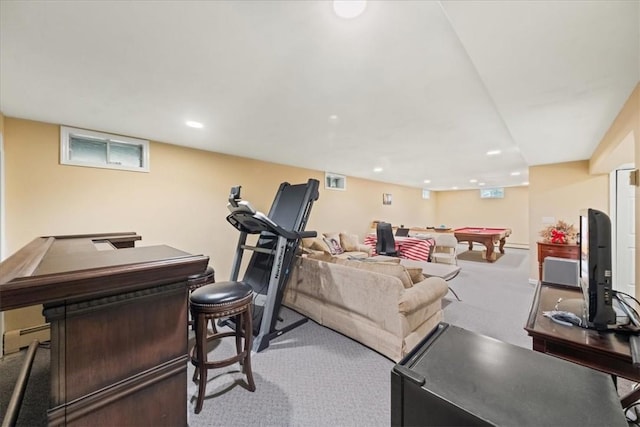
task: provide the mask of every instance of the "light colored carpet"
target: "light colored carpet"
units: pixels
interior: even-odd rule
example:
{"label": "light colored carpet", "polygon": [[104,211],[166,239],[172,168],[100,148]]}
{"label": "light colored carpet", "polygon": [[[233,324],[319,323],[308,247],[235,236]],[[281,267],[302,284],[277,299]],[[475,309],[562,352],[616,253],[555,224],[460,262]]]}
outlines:
{"label": "light colored carpet", "polygon": [[[197,394],[197,384],[191,382],[193,367],[189,367],[188,404],[190,426],[356,426],[388,426],[390,422],[390,374],[394,362],[368,349],[346,337],[310,321],[274,340],[266,350],[252,356],[252,362],[256,391],[250,392],[244,388],[245,376],[239,370],[239,365],[210,371],[206,397],[202,413],[195,415],[193,411]],[[210,355],[217,358],[226,357],[235,351],[234,340],[230,339],[222,342]],[[298,315],[285,308],[282,313],[287,317]],[[216,376],[220,372],[231,372]]]}
{"label": "light colored carpet", "polygon": [[[526,322],[536,286],[529,284],[529,250],[507,248],[496,262],[477,261],[481,256],[481,252],[473,250],[473,254],[466,253],[467,245],[458,245],[458,264],[461,268],[460,273],[448,283],[463,301],[457,302],[450,293],[445,300],[445,321],[472,331],[493,337],[499,340],[531,349],[531,339],[523,328]],[[466,261],[469,257],[474,261]]]}

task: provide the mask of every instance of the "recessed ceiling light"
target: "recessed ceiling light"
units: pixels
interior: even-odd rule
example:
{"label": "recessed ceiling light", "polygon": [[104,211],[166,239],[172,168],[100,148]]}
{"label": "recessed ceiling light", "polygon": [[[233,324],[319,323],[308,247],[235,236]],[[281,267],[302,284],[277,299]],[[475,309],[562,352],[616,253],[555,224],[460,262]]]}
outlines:
{"label": "recessed ceiling light", "polygon": [[199,129],[204,127],[202,123],[196,121],[192,121],[190,120],[185,122],[186,125],[193,128],[197,128]]}
{"label": "recessed ceiling light", "polygon": [[451,188],[454,190],[457,190],[458,188],[459,187],[455,186]]}
{"label": "recessed ceiling light", "polygon": [[339,117],[337,115],[333,114],[334,115],[330,115],[328,119],[329,124],[335,125],[339,123],[340,121]]}
{"label": "recessed ceiling light", "polygon": [[427,179],[423,181],[426,185],[427,184],[431,183],[431,180]]}
{"label": "recessed ceiling light", "polygon": [[479,186],[484,186],[485,184],[483,181],[482,183],[478,183]]}
{"label": "recessed ceiling light", "polygon": [[490,156],[497,155],[501,153],[501,150],[489,150],[491,151],[487,151],[486,155]]}
{"label": "recessed ceiling light", "polygon": [[384,171],[383,170],[383,168],[379,167],[376,167],[372,170],[377,173]]}
{"label": "recessed ceiling light", "polygon": [[530,184],[528,183],[530,182],[526,181],[521,184],[527,186]]}
{"label": "recessed ceiling light", "polygon": [[477,179],[470,179],[469,182],[472,183],[476,183],[477,181]]}
{"label": "recessed ceiling light", "polygon": [[518,171],[514,171],[513,173],[512,171],[510,175],[513,176],[519,176],[521,173]]}
{"label": "recessed ceiling light", "polygon": [[354,18],[362,14],[366,7],[366,0],[334,0],[333,3],[334,12],[341,18],[350,19]]}

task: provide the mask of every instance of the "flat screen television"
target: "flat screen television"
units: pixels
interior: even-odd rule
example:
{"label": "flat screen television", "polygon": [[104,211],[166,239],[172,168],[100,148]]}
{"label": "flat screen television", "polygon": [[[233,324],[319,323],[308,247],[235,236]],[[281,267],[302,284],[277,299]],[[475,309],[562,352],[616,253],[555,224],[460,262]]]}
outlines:
{"label": "flat screen television", "polygon": [[586,209],[580,212],[580,283],[584,297],[584,317],[587,322],[588,327],[599,330],[612,328],[616,327],[616,314],[612,304],[613,300],[612,277],[612,257],[611,252],[612,239],[610,218],[603,212],[593,209]]}

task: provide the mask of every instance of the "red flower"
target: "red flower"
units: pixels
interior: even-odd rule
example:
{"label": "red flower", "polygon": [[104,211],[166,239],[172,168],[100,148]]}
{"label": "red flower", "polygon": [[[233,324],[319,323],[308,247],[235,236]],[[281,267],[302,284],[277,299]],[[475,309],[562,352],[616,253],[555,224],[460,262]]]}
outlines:
{"label": "red flower", "polygon": [[555,229],[554,228],[551,232],[551,242],[553,243],[557,243],[562,244],[566,243],[566,233],[562,231]]}

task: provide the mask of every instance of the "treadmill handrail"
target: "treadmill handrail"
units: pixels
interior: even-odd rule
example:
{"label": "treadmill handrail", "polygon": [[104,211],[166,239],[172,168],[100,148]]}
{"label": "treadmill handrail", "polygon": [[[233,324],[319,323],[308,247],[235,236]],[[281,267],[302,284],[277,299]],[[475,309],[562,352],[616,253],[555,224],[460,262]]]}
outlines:
{"label": "treadmill handrail", "polygon": [[250,234],[258,234],[266,231],[284,237],[288,240],[296,240],[302,238],[318,236],[316,231],[300,231],[288,230],[281,227],[264,214],[258,211],[251,213],[243,210],[239,210],[233,212],[227,216],[227,221],[237,229],[242,232]]}

